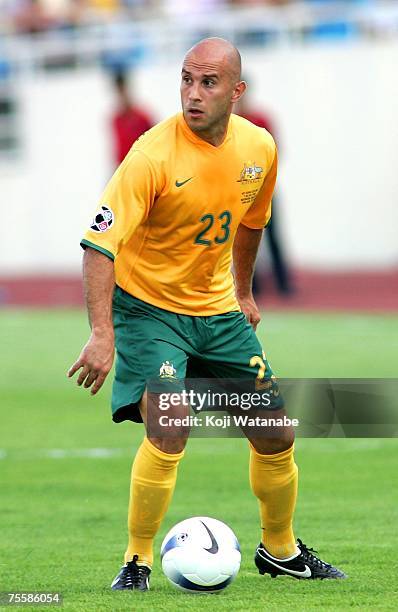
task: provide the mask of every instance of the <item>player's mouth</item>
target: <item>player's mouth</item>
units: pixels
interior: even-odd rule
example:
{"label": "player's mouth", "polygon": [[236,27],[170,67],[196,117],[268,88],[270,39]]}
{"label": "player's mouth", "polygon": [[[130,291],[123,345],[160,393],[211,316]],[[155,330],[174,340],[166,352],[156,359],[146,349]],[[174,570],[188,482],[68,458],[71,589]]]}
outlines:
{"label": "player's mouth", "polygon": [[204,114],[204,112],[196,108],[189,108],[187,111],[188,115],[193,118],[198,118],[203,116]]}

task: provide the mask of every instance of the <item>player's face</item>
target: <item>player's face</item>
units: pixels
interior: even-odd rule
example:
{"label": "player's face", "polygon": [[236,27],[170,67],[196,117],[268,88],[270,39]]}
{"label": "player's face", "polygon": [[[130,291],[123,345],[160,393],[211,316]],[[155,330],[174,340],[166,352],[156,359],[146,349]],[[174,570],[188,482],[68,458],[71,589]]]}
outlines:
{"label": "player's face", "polygon": [[235,83],[226,67],[219,61],[205,61],[190,54],[185,60],[182,68],[181,99],[184,117],[191,130],[206,140],[211,141],[211,134],[225,133],[233,103],[241,96],[239,87],[242,83]]}

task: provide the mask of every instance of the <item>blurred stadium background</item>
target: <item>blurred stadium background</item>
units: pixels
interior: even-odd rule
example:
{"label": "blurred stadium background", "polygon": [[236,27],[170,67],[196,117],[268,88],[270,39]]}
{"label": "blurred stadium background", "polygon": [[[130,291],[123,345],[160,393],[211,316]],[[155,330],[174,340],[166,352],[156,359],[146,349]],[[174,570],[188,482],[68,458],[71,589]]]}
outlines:
{"label": "blurred stadium background", "polygon": [[0,0],[0,179],[1,183],[0,304],[76,305],[81,303],[79,239],[114,168],[109,119],[116,101],[109,74],[120,69],[131,71],[134,97],[157,121],[179,110],[179,65],[186,49],[203,36],[218,35],[231,39],[242,51],[245,75],[249,78],[252,102],[275,119],[281,148],[279,183],[280,205],[280,229],[297,290],[290,300],[278,299],[269,280],[267,253],[262,251],[259,264],[264,305],[293,308],[392,310],[398,309],[398,209],[397,140],[398,134],[398,2],[389,1],[296,1],[153,0]]}
{"label": "blurred stadium background", "polygon": [[[258,268],[261,306],[267,310],[259,331],[274,369],[280,377],[397,377],[398,349],[398,147],[398,2],[352,1],[102,0],[0,0],[0,452],[1,486],[0,589],[63,591],[66,609],[74,611],[132,609],[129,597],[116,600],[107,586],[118,567],[125,542],[124,529],[131,459],[142,438],[142,428],[109,423],[110,379],[94,401],[64,377],[87,337],[88,327],[82,304],[80,238],[115,167],[110,121],[116,102],[110,73],[122,69],[130,72],[133,97],[158,121],[179,110],[179,71],[184,52],[202,36],[226,36],[240,47],[255,107],[269,114],[276,123],[280,147],[279,224],[296,291],[282,297],[270,281],[269,253],[263,244]],[[251,561],[257,538],[257,506],[247,484],[247,448],[244,440],[191,440],[180,473],[174,500],[157,542],[174,523],[188,516],[211,514],[233,526],[242,544],[243,562],[240,578],[217,601],[217,610],[250,610],[397,609],[396,572],[392,563],[398,542],[391,526],[397,523],[396,439],[298,440],[296,446],[300,475],[300,498],[296,516],[297,534],[347,571],[351,579],[343,584],[305,584],[280,580],[259,582]],[[190,600],[167,585],[156,558],[151,602],[135,599],[134,609],[214,610],[214,599]]]}

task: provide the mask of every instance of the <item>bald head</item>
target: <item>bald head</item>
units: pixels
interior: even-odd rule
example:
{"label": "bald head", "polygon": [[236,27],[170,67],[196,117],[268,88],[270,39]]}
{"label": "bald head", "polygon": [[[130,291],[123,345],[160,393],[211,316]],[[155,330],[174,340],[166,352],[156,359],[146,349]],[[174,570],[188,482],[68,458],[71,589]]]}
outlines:
{"label": "bald head", "polygon": [[206,63],[216,64],[227,73],[233,82],[241,81],[241,57],[237,48],[230,42],[224,39],[216,37],[210,37],[200,41],[191,48],[187,53],[184,61],[196,61],[201,64]]}
{"label": "bald head", "polygon": [[245,82],[241,80],[241,60],[239,52],[229,41],[219,38],[206,38],[198,43],[187,52],[182,66],[181,95],[182,106],[185,120],[192,131],[211,144],[218,146],[223,140],[226,134],[230,116],[233,106],[243,94],[246,88]]}

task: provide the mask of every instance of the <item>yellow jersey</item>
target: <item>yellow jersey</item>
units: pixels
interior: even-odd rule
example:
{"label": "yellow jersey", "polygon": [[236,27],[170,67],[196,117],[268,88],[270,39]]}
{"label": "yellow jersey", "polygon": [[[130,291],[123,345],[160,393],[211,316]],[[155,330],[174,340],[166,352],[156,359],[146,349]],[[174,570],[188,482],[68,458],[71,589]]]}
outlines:
{"label": "yellow jersey", "polygon": [[231,267],[234,236],[240,224],[253,229],[262,229],[271,217],[271,199],[277,174],[277,152],[272,136],[265,130],[236,115],[231,115],[225,140],[218,148],[203,140],[190,130],[181,112],[155,126],[138,139],[107,185],[91,225],[81,243],[83,247],[90,246],[115,260],[115,282],[128,293],[146,302],[169,311],[188,315],[207,316],[239,310]]}

